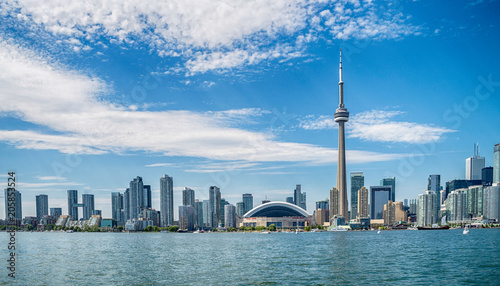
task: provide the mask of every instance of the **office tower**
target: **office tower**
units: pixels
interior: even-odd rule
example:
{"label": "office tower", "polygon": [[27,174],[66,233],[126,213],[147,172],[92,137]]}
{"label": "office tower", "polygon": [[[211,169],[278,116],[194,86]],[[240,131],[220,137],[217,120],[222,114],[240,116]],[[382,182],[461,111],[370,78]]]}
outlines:
{"label": "office tower", "polygon": [[473,156],[466,159],[466,180],[481,180],[482,172],[482,170],[485,166],[485,158],[479,156],[479,148],[478,144],[474,144],[474,154]]}
{"label": "office tower", "polygon": [[184,189],[182,192],[183,205],[190,205],[194,207],[195,199],[195,191],[187,187],[184,187]]}
{"label": "office tower", "polygon": [[404,199],[403,201],[404,203],[402,204],[406,207],[409,207],[408,199]]}
{"label": "office tower", "polygon": [[425,190],[423,194],[418,194],[417,209],[417,226],[429,226],[438,222],[438,212],[439,210],[435,207],[437,206],[436,199],[437,201],[437,196],[435,192],[427,190]]}
{"label": "office tower", "polygon": [[[5,201],[5,221],[6,221],[8,225],[13,225],[15,224],[19,226],[22,220],[22,203],[21,194],[19,191],[12,189],[7,188],[5,191],[4,195]],[[16,223],[13,223],[9,221],[13,214],[15,222]],[[11,199],[14,198],[14,200]]]}
{"label": "office tower", "polygon": [[82,216],[83,220],[88,220],[92,216],[94,209],[94,195],[92,194],[82,194],[82,198],[83,210]]}
{"label": "office tower", "polygon": [[482,184],[477,186],[470,186],[467,190],[466,192],[467,196],[466,203],[467,201],[466,209],[467,209],[466,213],[469,219],[481,217],[483,214],[483,188]]}
{"label": "office tower", "polygon": [[253,209],[253,195],[248,193],[242,195],[242,201],[244,205],[244,213],[246,213],[251,210]]}
{"label": "office tower", "polygon": [[316,210],[320,209],[329,210],[329,201],[327,200],[320,200],[322,201],[317,201],[316,204]]}
{"label": "office tower", "polygon": [[392,186],[370,186],[370,217],[373,221],[373,219],[383,219],[383,206],[388,203],[388,202],[392,197]]}
{"label": "office tower", "polygon": [[495,186],[490,186],[485,188],[483,194],[483,215],[484,219],[500,221],[500,185]]}
{"label": "office tower", "polygon": [[184,206],[179,206],[179,228],[183,230],[192,231],[194,228],[194,210],[193,206],[189,205],[182,205]]}
{"label": "office tower", "polygon": [[78,191],[76,190],[69,190],[67,191],[68,203],[68,215],[72,217],[70,218],[73,220],[78,220]]}
{"label": "office tower", "polygon": [[383,212],[384,225],[393,225],[398,222],[406,222],[407,220],[407,212],[404,210],[402,202],[397,202],[389,201],[388,203],[384,205]]}
{"label": "office tower", "polygon": [[494,146],[494,156],[493,175],[493,183],[500,183],[500,143]]}
{"label": "office tower", "polygon": [[350,212],[351,218],[349,219],[355,219],[358,215],[358,190],[360,190],[364,185],[364,173],[362,172],[352,172],[350,173],[351,185],[351,214]]}
{"label": "office tower", "polygon": [[173,191],[173,178],[165,174],[164,176],[160,178],[160,205],[161,221],[162,227],[165,227],[173,225],[174,219],[174,209],[173,202],[174,204]]}
{"label": "office tower", "polygon": [[235,206],[230,204],[226,204],[224,207],[225,220],[224,225],[227,228],[231,227],[236,228],[236,208]]}
{"label": "office tower", "polygon": [[224,198],[221,199],[220,208],[220,223],[222,227],[225,227],[225,206],[229,204]]}
{"label": "office tower", "polygon": [[128,188],[124,191],[123,198],[123,221],[125,224],[127,220],[132,219],[129,217],[130,209],[130,189]]}
{"label": "office tower", "polygon": [[442,198],[441,193],[441,188],[442,190],[440,183],[440,175],[430,175],[428,179],[428,185],[427,190],[431,190],[431,191],[435,192],[438,197],[438,200],[436,201],[437,205],[437,209],[439,210],[441,205],[444,201],[446,198],[446,193],[445,191]]}
{"label": "office tower", "polygon": [[97,215],[102,217],[102,210],[94,210],[93,209],[92,214],[91,216],[95,216]]}
{"label": "office tower", "polygon": [[339,215],[339,193],[338,189],[334,188],[333,187],[330,191],[329,211],[330,219],[330,220],[335,216]]}
{"label": "office tower", "polygon": [[210,211],[209,204],[210,200],[203,200],[203,225],[205,226],[209,226],[210,220],[210,216],[209,209]]}
{"label": "office tower", "polygon": [[314,214],[315,216],[315,220],[317,225],[323,225],[324,223],[329,221],[329,210],[327,209],[316,209]]}
{"label": "office tower", "polygon": [[301,197],[302,199],[301,192],[301,185],[299,184],[297,184],[295,189],[294,192],[294,204],[298,206],[302,205],[301,204]]}
{"label": "office tower", "polygon": [[236,213],[239,217],[243,217],[245,213],[245,209],[244,204],[243,202],[239,202],[237,203],[236,204]]}
{"label": "office tower", "polygon": [[486,167],[482,169],[482,173],[481,180],[483,186],[491,186],[493,182],[493,167]]}
{"label": "office tower", "polygon": [[42,194],[36,196],[36,213],[38,221],[40,222],[43,217],[43,216],[48,215],[49,210],[48,205],[48,196],[44,194]]}
{"label": "office tower", "polygon": [[130,180],[129,193],[129,219],[138,219],[140,214],[147,204],[146,199],[144,196],[144,187],[142,178],[138,176],[131,181]]}
{"label": "office tower", "polygon": [[288,203],[294,204],[294,201],[293,197],[286,197],[286,200],[284,200]]}
{"label": "office tower", "polygon": [[209,189],[209,227],[216,228],[221,221],[220,205],[221,201],[221,193],[219,188],[215,186],[211,186]]}
{"label": "office tower", "polygon": [[417,211],[417,199],[410,199],[409,206],[410,206],[409,213],[415,215],[416,215]]}
{"label": "office tower", "polygon": [[357,217],[361,218],[365,218],[369,217],[370,213],[369,212],[369,200],[368,189],[365,187],[361,187],[358,191],[358,193],[357,198],[358,196],[357,207],[358,213]]}
{"label": "office tower", "polygon": [[445,202],[447,213],[447,221],[452,222],[460,222],[467,218],[467,189],[458,189],[451,192],[448,196]]}
{"label": "office tower", "polygon": [[393,178],[385,178],[380,181],[380,186],[391,186],[392,190],[391,191],[391,199],[394,203],[395,199],[396,185],[396,181],[395,177],[391,177]]}
{"label": "office tower", "polygon": [[204,225],[203,219],[204,215],[203,210],[203,202],[198,201],[200,200],[195,200],[195,224],[197,228],[202,228]]}
{"label": "office tower", "polygon": [[344,105],[343,85],[342,68],[342,61],[341,50],[340,52],[339,75],[339,106],[334,115],[334,121],[339,123],[338,142],[338,153],[337,176],[337,185],[336,189],[339,190],[339,194],[338,205],[339,210],[338,213],[347,221],[349,220],[348,213],[347,193],[346,170],[345,145],[345,133],[344,126],[347,121],[349,117],[349,113]]}
{"label": "office tower", "polygon": [[301,193],[301,197],[300,206],[302,208],[305,210],[307,210],[306,201],[306,192],[302,192],[304,193]]}
{"label": "office tower", "polygon": [[483,181],[479,180],[469,180],[457,179],[447,182],[446,183],[446,196],[454,190],[467,188],[470,186],[481,185]]}
{"label": "office tower", "polygon": [[144,196],[143,208],[148,209],[152,208],[152,199],[151,186],[149,185],[144,185],[143,188],[144,192],[143,196]]}
{"label": "office tower", "polygon": [[438,192],[439,194],[439,200],[438,200],[440,205],[444,204],[444,203],[446,199],[446,191],[444,190],[442,190]]}
{"label": "office tower", "polygon": [[62,214],[62,208],[50,208],[50,216],[54,217],[57,220]]}
{"label": "office tower", "polygon": [[112,218],[116,220],[117,224],[122,226],[124,223],[124,221],[122,217],[123,201],[123,194],[122,194],[118,192],[112,192],[111,194],[112,204],[111,202],[112,208]]}

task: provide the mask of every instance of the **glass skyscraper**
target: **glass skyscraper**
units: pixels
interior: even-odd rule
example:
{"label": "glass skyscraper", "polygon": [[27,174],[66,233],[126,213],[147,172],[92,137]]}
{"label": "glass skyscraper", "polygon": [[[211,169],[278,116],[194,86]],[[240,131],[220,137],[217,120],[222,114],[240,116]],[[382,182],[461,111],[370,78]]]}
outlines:
{"label": "glass skyscraper", "polygon": [[36,196],[36,213],[38,221],[39,222],[40,222],[44,215],[48,215],[49,211],[48,204],[48,196],[44,194],[42,194]]}
{"label": "glass skyscraper", "polygon": [[253,195],[248,193],[242,195],[242,201],[244,205],[244,213],[246,213],[252,209],[253,209]]}
{"label": "glass skyscraper", "polygon": [[179,206],[179,225],[180,229],[190,231],[194,229],[194,210],[193,206],[189,205],[182,205],[184,206]]}
{"label": "glass skyscraper", "polygon": [[380,186],[391,186],[392,188],[390,200],[393,200],[391,201],[395,202],[396,182],[396,178],[394,177],[390,178],[385,178],[380,181]]}
{"label": "glass skyscraper", "polygon": [[62,214],[62,208],[50,208],[50,216],[54,217],[57,220]]}
{"label": "glass skyscraper", "polygon": [[111,193],[112,201],[112,218],[116,220],[117,224],[122,226],[124,225],[124,221],[122,216],[123,202],[123,194],[122,194],[118,192],[113,192]]}
{"label": "glass skyscraper", "polygon": [[197,228],[202,228],[204,225],[204,221],[203,219],[204,217],[203,202],[201,202],[197,200],[195,200],[195,224]]}
{"label": "glass skyscraper", "polygon": [[142,178],[138,176],[130,182],[129,193],[129,212],[128,219],[138,219],[140,214],[145,207],[147,203],[146,199],[144,195],[144,187]]}
{"label": "glass skyscraper", "polygon": [[93,213],[94,209],[94,195],[92,194],[82,194],[82,198],[83,210],[82,216],[83,220],[89,220]]}
{"label": "glass skyscraper", "polygon": [[494,220],[500,220],[500,185],[495,186],[491,186],[484,189],[483,198],[484,199],[483,204],[483,214],[485,219]]}
{"label": "glass skyscraper", "polygon": [[355,219],[358,215],[358,190],[360,190],[364,185],[364,173],[362,172],[351,172],[350,176],[351,182],[351,211],[350,213],[351,219]]}
{"label": "glass skyscraper", "polygon": [[190,205],[194,207],[195,203],[195,191],[187,187],[184,187],[184,189],[182,193],[183,203],[183,205]]}
{"label": "glass skyscraper", "polygon": [[301,192],[301,185],[299,184],[297,184],[295,189],[294,192],[294,204],[298,206],[302,205],[301,204],[301,197],[302,199]]}
{"label": "glass skyscraper", "polygon": [[234,205],[228,204],[224,207],[225,218],[225,222],[224,224],[226,228],[232,227],[235,228],[236,226],[236,209]]}
{"label": "glass skyscraper", "polygon": [[437,205],[436,200],[438,200],[436,193],[432,191],[427,190],[422,194],[418,194],[417,209],[417,226],[429,226],[435,223],[437,223],[438,219],[438,211],[439,211],[436,207]]}
{"label": "glass skyscraper", "polygon": [[151,186],[149,185],[145,185],[143,186],[144,190],[144,200],[143,205],[145,209],[149,209],[152,208],[152,199]]}
{"label": "glass skyscraper", "polygon": [[237,203],[236,204],[236,213],[239,217],[243,217],[245,213],[245,209],[244,204],[243,202],[239,202]]}
{"label": "glass skyscraper", "polygon": [[370,218],[373,219],[383,219],[383,206],[388,203],[388,202],[392,197],[392,186],[370,186],[370,209],[371,207]]}
{"label": "glass skyscraper", "polygon": [[174,221],[173,190],[173,178],[165,174],[164,176],[160,178],[160,205],[161,221],[162,227],[172,226]]}
{"label": "glass skyscraper", "polygon": [[209,189],[209,211],[208,209],[209,215],[209,224],[208,222],[209,227],[216,228],[221,221],[221,214],[220,210],[221,200],[221,194],[220,189],[216,186],[211,186]]}
{"label": "glass skyscraper", "polygon": [[70,218],[73,220],[78,220],[78,191],[76,190],[69,190],[67,191],[68,203],[68,215],[72,217]]}

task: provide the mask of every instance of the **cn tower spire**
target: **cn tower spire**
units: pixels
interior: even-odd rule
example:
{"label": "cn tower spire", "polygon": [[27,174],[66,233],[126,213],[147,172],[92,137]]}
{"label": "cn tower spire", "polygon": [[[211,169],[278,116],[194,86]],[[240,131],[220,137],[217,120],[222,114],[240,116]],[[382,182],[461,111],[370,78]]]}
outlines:
{"label": "cn tower spire", "polygon": [[339,71],[339,108],[344,108],[343,91],[343,83],[342,64],[342,53],[340,48],[340,52]]}

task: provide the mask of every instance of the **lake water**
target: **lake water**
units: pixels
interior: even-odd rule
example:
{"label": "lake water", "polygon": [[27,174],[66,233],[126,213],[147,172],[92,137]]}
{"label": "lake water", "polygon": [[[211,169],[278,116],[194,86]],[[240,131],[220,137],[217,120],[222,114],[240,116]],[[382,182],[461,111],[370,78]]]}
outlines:
{"label": "lake water", "polygon": [[384,231],[378,234],[374,231],[357,232],[289,233],[262,234],[258,233],[207,233],[201,234],[183,233],[16,233],[17,256],[15,280],[7,276],[8,242],[8,233],[0,232],[3,266],[0,271],[0,285],[368,285],[500,285],[500,229],[472,229],[467,236],[459,230],[427,231]]}

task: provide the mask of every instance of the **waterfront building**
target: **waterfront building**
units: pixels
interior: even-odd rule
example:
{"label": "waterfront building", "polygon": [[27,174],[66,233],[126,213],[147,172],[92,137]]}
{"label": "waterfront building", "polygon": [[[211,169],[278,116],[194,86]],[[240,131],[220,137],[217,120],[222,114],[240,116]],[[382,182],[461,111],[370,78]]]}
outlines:
{"label": "waterfront building", "polygon": [[221,227],[225,227],[225,206],[229,204],[224,198],[222,198],[220,204],[220,219],[219,224]]}
{"label": "waterfront building", "polygon": [[50,208],[50,216],[54,217],[57,220],[62,214],[62,208]]}
{"label": "waterfront building", "polygon": [[117,221],[114,219],[102,219],[101,222],[101,228],[108,229],[113,229],[117,227]]}
{"label": "waterfront building", "polygon": [[467,198],[466,203],[467,201],[466,211],[468,218],[477,218],[482,216],[483,214],[483,187],[482,185],[478,185],[476,186],[471,186],[467,189],[466,194],[467,192]]}
{"label": "waterfront building", "polygon": [[225,219],[224,224],[225,228],[229,228],[231,227],[236,228],[236,208],[234,205],[230,204],[226,204],[224,207],[224,211]]}
{"label": "waterfront building", "polygon": [[143,209],[142,212],[140,219],[141,218],[144,220],[148,220],[152,222],[152,226],[158,226],[158,228],[161,224],[161,220],[159,214],[159,212],[154,209],[150,208],[146,209]]}
{"label": "waterfront building", "polygon": [[329,209],[330,220],[335,216],[339,215],[339,193],[338,189],[334,187],[330,190],[330,194]]}
{"label": "waterfront building", "polygon": [[242,195],[242,201],[244,205],[244,210],[243,212],[245,213],[253,209],[253,195],[249,193],[247,193]]}
{"label": "waterfront building", "polygon": [[179,227],[181,230],[185,230],[190,231],[194,230],[194,210],[193,206],[189,205],[182,205],[184,206],[179,206]]}
{"label": "waterfront building", "polygon": [[371,220],[383,220],[383,208],[385,204],[387,204],[392,197],[392,185],[386,186],[370,186],[370,216]]}
{"label": "waterfront building", "polygon": [[357,196],[358,200],[357,203],[358,207],[357,208],[358,212],[358,216],[356,217],[362,218],[366,218],[370,216],[369,209],[369,199],[368,190],[367,188],[363,186],[358,190],[358,194]]}
{"label": "waterfront building", "polygon": [[491,221],[495,220],[500,223],[500,184],[494,186],[490,186],[485,188],[483,194],[483,217]]}
{"label": "waterfront building", "polygon": [[129,197],[130,199],[130,192],[129,188],[126,188],[123,195],[123,210],[122,214],[123,222],[124,223],[130,219],[129,216],[130,202]]}
{"label": "waterfront building", "polygon": [[78,191],[76,190],[69,190],[67,191],[68,207],[68,215],[72,217],[70,218],[73,220],[78,220]]}
{"label": "waterfront building", "polygon": [[444,193],[444,197],[441,196],[441,190],[442,188],[440,182],[440,175],[429,175],[428,181],[428,185],[427,190],[431,190],[431,191],[435,192],[438,197],[436,208],[437,207],[439,210],[442,203],[443,203],[446,198],[446,192]]}
{"label": "waterfront building", "polygon": [[203,202],[200,202],[197,198],[195,201],[195,225],[197,228],[201,228],[204,226],[203,217],[204,219],[203,206]]}
{"label": "waterfront building", "polygon": [[278,228],[287,228],[294,229],[298,227],[302,228],[310,224],[312,220],[312,215],[302,208],[293,204],[277,201],[264,204],[258,206],[246,213],[239,227],[246,226],[244,227],[252,226],[256,227],[260,226],[269,227],[272,223]]}
{"label": "waterfront building", "polygon": [[174,204],[173,191],[173,178],[166,174],[160,178],[160,205],[161,223],[162,227],[167,227],[173,225],[174,219],[174,209],[173,202]]}
{"label": "waterfront building", "polygon": [[494,156],[493,175],[493,183],[500,183],[500,143],[499,143],[494,146]]}
{"label": "waterfront building", "polygon": [[195,203],[195,191],[190,188],[186,187],[185,186],[182,192],[183,204],[183,205],[188,206],[186,205],[190,205],[194,207]]}
{"label": "waterfront building", "polygon": [[245,213],[245,211],[244,202],[240,202],[236,203],[236,212],[237,216],[242,217]]}
{"label": "waterfront building", "polygon": [[89,220],[93,213],[94,209],[94,195],[92,194],[82,194],[82,199],[83,209],[82,216],[83,220]]}
{"label": "waterfront building", "polygon": [[44,194],[41,194],[36,196],[36,213],[38,221],[40,221],[41,220],[43,216],[48,215],[49,210],[48,205],[48,196]]}
{"label": "waterfront building", "polygon": [[209,221],[208,226],[214,228],[218,227],[218,225],[221,221],[221,214],[220,210],[221,200],[221,194],[220,189],[216,186],[211,186],[209,189]]}
{"label": "waterfront building", "polygon": [[51,224],[55,224],[56,220],[57,219],[52,216],[48,215],[44,215],[39,221],[39,225],[45,226]]}
{"label": "waterfront building", "polygon": [[208,227],[210,222],[210,216],[209,209],[210,211],[209,204],[209,200],[203,200],[203,226]]}
{"label": "waterfront building", "polygon": [[302,192],[301,195],[301,199],[300,204],[299,206],[303,208],[305,210],[307,210],[306,199],[306,192]]}
{"label": "waterfront building", "polygon": [[438,222],[438,210],[436,200],[437,200],[437,196],[435,192],[429,190],[425,190],[423,194],[418,194],[417,209],[417,226],[429,226]]}
{"label": "waterfront building", "polygon": [[391,200],[386,204],[384,205],[383,212],[384,225],[393,225],[396,223],[401,221],[406,222],[407,220],[407,212],[404,210],[402,202],[394,202]]}
{"label": "waterfront building", "polygon": [[410,199],[409,205],[410,209],[409,207],[409,213],[413,215],[416,215],[417,213],[417,199]]}
{"label": "waterfront building", "polygon": [[146,201],[144,195],[144,186],[143,181],[141,177],[138,176],[132,180],[129,185],[129,216],[128,214],[129,219],[138,219],[141,212],[146,206]]}
{"label": "waterfront building", "polygon": [[467,211],[467,193],[468,189],[464,188],[462,189],[458,189],[451,192],[448,196],[445,203],[446,207],[447,217],[447,221],[454,222],[462,222],[468,218]]}
{"label": "waterfront building", "polygon": [[315,220],[317,225],[322,225],[327,222],[329,222],[329,210],[327,209],[323,209],[319,208],[321,209],[316,209],[315,214]]}
{"label": "waterfront building", "polygon": [[37,217],[29,216],[27,216],[23,218],[21,223],[21,227],[25,228],[29,225],[30,225],[36,229],[39,223]]}
{"label": "waterfront building", "polygon": [[316,204],[316,210],[322,209],[325,210],[329,210],[329,201],[327,200],[320,200],[322,201],[317,201]]}
{"label": "waterfront building", "polygon": [[355,219],[358,215],[358,190],[360,190],[364,185],[364,173],[362,172],[352,172],[350,173],[351,185],[351,211],[350,213],[351,219]]}
{"label": "waterfront building", "polygon": [[288,203],[290,203],[294,204],[294,201],[293,197],[286,197],[285,201]]}
{"label": "waterfront building", "polygon": [[301,190],[301,185],[299,184],[297,184],[295,189],[294,192],[294,203],[295,205],[300,206],[301,204],[301,197],[302,199]]}
{"label": "waterfront building", "polygon": [[483,181],[479,180],[468,180],[460,179],[456,179],[446,183],[446,196],[454,190],[467,188],[470,186],[481,185]]}
{"label": "waterfront building", "polygon": [[[9,225],[13,225],[20,226],[22,221],[22,204],[21,193],[17,190],[14,191],[14,195],[9,197],[9,194],[13,194],[11,190],[10,193],[8,187],[5,191],[4,195],[5,201],[5,220]],[[9,221],[10,215],[9,217],[9,213],[14,214],[14,221]],[[8,199],[11,198],[14,197],[14,201]],[[10,207],[9,205],[10,202]]]}
{"label": "waterfront building", "polygon": [[486,167],[482,169],[482,175],[481,179],[483,187],[484,186],[491,186],[493,182],[493,167]]}
{"label": "waterfront building", "polygon": [[390,177],[392,178],[385,178],[380,181],[380,186],[391,186],[391,199],[394,203],[395,199],[396,187],[396,178],[394,177]]}
{"label": "waterfront building", "polygon": [[152,208],[152,199],[151,186],[149,185],[143,185],[144,195],[144,197],[143,208],[148,209]]}
{"label": "waterfront building", "polygon": [[122,216],[123,202],[123,194],[122,194],[118,192],[112,192],[111,194],[112,208],[112,217],[118,225],[122,226],[124,225],[124,221]]}
{"label": "waterfront building", "polygon": [[474,144],[474,155],[466,159],[466,180],[481,180],[482,174],[482,170],[485,166],[485,159],[486,158],[479,156],[479,146],[476,144]]}

